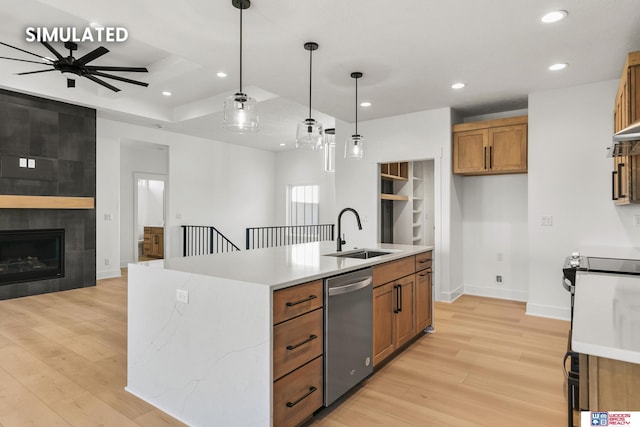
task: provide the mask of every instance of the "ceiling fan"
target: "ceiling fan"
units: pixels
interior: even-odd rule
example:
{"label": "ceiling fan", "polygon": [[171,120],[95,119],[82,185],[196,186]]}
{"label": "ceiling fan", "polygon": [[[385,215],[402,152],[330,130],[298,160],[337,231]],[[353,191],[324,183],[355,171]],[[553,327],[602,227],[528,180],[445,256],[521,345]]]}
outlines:
{"label": "ceiling fan", "polygon": [[[103,72],[104,71],[115,72],[148,72],[147,68],[141,67],[97,66],[86,65],[90,62],[104,55],[110,51],[106,48],[101,46],[79,58],[73,58],[73,52],[79,48],[76,42],[65,42],[64,47],[69,50],[69,57],[62,56],[59,52],[46,41],[40,42],[54,55],[56,59],[48,58],[2,42],[0,44],[37,57],[42,61],[36,61],[5,57],[0,57],[0,59],[5,59],[51,66],[54,68],[49,68],[42,70],[18,73],[16,75],[24,75],[48,72],[57,70],[63,73],[71,73],[81,77],[84,77],[115,92],[119,92],[121,90],[97,77],[107,78],[141,86],[148,87],[148,83],[134,80]],[[72,78],[67,78],[67,87],[71,88],[75,87],[75,80]]]}

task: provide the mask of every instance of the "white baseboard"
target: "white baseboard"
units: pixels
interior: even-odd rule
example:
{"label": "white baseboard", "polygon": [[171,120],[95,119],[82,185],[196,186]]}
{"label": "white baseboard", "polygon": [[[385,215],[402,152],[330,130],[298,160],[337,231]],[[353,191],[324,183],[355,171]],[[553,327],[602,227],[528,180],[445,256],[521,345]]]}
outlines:
{"label": "white baseboard", "polygon": [[570,320],[570,308],[561,307],[553,306],[549,306],[527,303],[526,308],[526,314],[534,316],[551,318],[555,319],[564,320]]}
{"label": "white baseboard", "polygon": [[509,300],[526,302],[528,299],[528,291],[518,290],[497,288],[477,287],[479,286],[464,285],[464,294],[467,294],[477,296],[495,298]]}
{"label": "white baseboard", "polygon": [[177,420],[187,425],[188,425],[187,421],[181,418],[180,415],[173,413],[173,412],[162,407],[155,402],[142,396],[142,395],[136,392],[129,387],[125,385],[124,390],[136,397],[149,404],[159,409]]}
{"label": "white baseboard", "polygon": [[450,303],[454,301],[463,294],[463,287],[461,286],[451,291],[445,292],[441,291],[438,298],[436,299],[439,301],[445,302],[449,302]]}
{"label": "white baseboard", "polygon": [[120,269],[114,269],[116,270],[111,270],[97,271],[96,274],[96,279],[99,280],[104,279],[121,277],[121,273]]}

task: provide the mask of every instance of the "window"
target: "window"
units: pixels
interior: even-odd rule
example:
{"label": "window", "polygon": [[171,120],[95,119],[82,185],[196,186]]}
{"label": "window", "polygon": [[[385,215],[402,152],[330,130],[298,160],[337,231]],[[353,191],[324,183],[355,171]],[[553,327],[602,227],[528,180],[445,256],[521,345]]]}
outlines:
{"label": "window", "polygon": [[319,224],[319,185],[291,185],[288,190],[288,210],[287,215],[288,225],[315,225]]}

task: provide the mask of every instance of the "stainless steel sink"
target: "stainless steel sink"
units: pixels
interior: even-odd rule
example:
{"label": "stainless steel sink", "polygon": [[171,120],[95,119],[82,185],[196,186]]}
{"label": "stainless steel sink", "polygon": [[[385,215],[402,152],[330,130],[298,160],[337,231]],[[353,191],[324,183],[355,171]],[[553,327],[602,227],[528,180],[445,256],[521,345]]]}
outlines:
{"label": "stainless steel sink", "polygon": [[339,252],[325,255],[330,256],[346,258],[367,259],[390,254],[393,252],[365,249],[361,250],[352,251],[346,252]]}

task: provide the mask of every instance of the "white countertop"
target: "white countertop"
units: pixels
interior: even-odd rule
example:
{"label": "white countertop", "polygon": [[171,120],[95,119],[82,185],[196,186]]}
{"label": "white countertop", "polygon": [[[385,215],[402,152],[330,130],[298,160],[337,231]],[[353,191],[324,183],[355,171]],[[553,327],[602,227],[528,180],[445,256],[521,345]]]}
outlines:
{"label": "white countertop", "polygon": [[[336,252],[335,241],[308,243],[271,248],[247,250],[219,254],[177,258],[139,263],[151,267],[180,271],[215,277],[219,277],[267,285],[273,289],[278,289],[355,270],[432,250],[433,246],[382,244],[372,245],[365,248],[391,251],[390,254],[367,259],[358,259],[330,256],[325,256]],[[343,253],[352,251],[354,248],[344,248]]]}
{"label": "white countertop", "polygon": [[578,274],[576,279],[572,341],[572,349],[576,352],[634,363],[640,363],[640,276],[632,276],[597,274],[589,273],[587,274]]}

